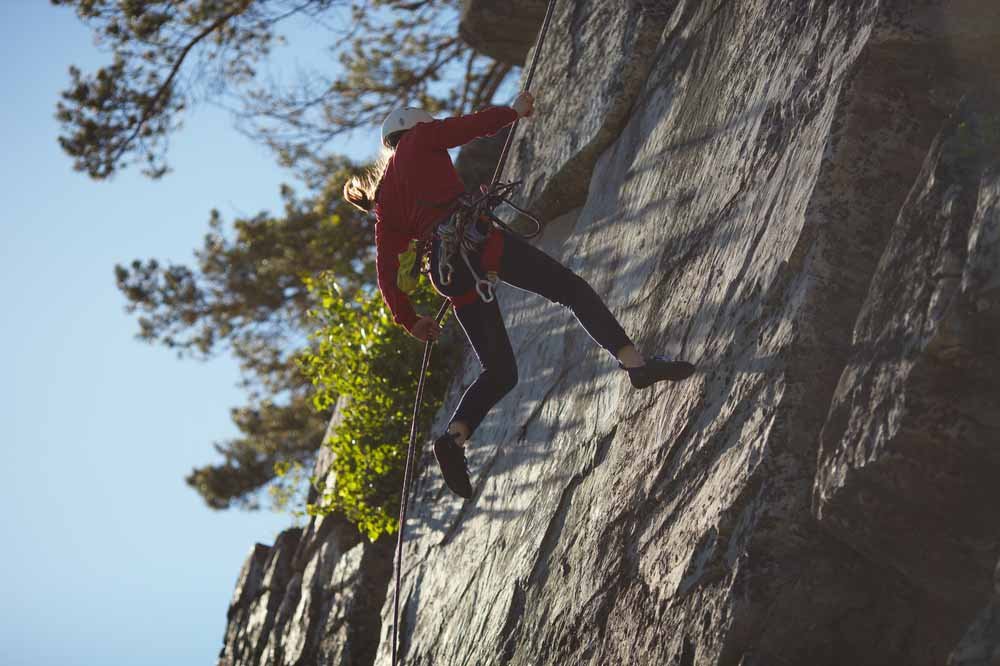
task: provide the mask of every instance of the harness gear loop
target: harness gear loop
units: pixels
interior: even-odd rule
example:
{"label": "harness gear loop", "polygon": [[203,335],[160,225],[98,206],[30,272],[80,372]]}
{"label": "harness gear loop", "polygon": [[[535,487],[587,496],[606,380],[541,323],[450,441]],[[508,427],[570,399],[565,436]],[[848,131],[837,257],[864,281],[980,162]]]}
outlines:
{"label": "harness gear loop", "polygon": [[[404,474],[396,550],[393,629],[392,628],[391,661],[392,666],[398,665],[399,615],[403,542],[409,496],[414,470],[418,418],[433,341],[426,342],[418,383]],[[480,200],[499,196],[500,200],[496,205],[481,212],[487,212],[489,220],[509,231],[513,231],[493,214],[493,209],[501,203],[506,203],[536,223],[537,230],[527,238],[536,237],[541,230],[541,221],[515,206],[506,198],[518,183],[500,183],[518,121],[514,121],[508,134],[490,186],[483,189],[483,196]],[[530,89],[545,39],[547,35],[557,0],[549,0],[523,90]],[[445,299],[435,318],[439,324],[447,312],[451,302]]]}
{"label": "harness gear loop", "polygon": [[458,230],[455,224],[452,223],[452,218],[449,219],[438,226],[436,233],[441,243],[440,258],[438,264],[438,277],[441,284],[446,286],[451,284],[454,271],[452,266],[451,259],[458,247]]}

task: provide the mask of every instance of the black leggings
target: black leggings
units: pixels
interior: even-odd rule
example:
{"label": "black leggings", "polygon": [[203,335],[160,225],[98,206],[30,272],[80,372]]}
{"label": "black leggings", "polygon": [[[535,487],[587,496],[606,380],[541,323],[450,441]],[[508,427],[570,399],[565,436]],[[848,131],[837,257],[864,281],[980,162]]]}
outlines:
{"label": "black leggings", "polygon": [[[508,284],[542,296],[571,310],[592,339],[614,356],[623,348],[632,344],[624,330],[589,284],[570,270],[532,245],[509,233],[504,233],[504,248],[498,277]],[[451,420],[461,421],[474,431],[492,407],[517,384],[518,377],[516,361],[497,301],[486,303],[477,297],[474,301],[456,308],[456,315],[482,365],[481,374],[465,393]],[[459,255],[452,259],[453,274],[450,285],[440,285],[438,270],[440,243],[434,242],[431,252],[431,281],[442,296],[457,298],[475,289],[474,278]],[[478,273],[484,276],[478,255],[469,258]]]}

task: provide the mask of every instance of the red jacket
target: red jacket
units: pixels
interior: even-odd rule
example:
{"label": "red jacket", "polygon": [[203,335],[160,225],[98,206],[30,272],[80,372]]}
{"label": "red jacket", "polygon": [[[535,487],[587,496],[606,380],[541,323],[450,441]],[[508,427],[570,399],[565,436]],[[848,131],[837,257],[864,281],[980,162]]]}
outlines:
{"label": "red jacket", "polygon": [[[517,113],[509,107],[493,107],[474,114],[419,124],[404,134],[388,164],[377,195],[375,210],[376,220],[375,229],[376,265],[379,289],[396,322],[411,330],[417,316],[407,296],[397,285],[399,255],[405,252],[413,239],[425,239],[435,225],[451,213],[449,205],[465,188],[454,167],[447,150],[464,144],[477,138],[493,134],[517,120]],[[483,256],[483,266],[497,267],[503,239],[494,231],[487,240]]]}

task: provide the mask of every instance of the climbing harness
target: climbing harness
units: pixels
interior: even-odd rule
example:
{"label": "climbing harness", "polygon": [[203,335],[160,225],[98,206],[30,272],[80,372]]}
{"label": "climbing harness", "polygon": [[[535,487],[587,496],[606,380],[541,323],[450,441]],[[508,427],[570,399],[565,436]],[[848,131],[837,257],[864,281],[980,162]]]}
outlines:
{"label": "climbing harness", "polygon": [[[506,163],[519,119],[511,125],[490,186],[482,188],[480,196],[474,198],[470,206],[460,206],[458,210],[470,210],[471,214],[460,216],[465,218],[465,223],[456,227],[452,240],[453,246],[465,248],[467,227],[478,230],[469,235],[475,252],[480,234],[484,243],[489,230],[489,222],[509,231],[514,231],[495,216],[494,209],[504,202],[536,223],[537,229],[530,237],[536,236],[541,231],[541,224],[536,218],[510,202],[509,196],[520,182],[501,184],[500,180]],[[418,418],[433,344],[433,340],[428,340],[425,345],[415,401],[401,495],[395,563],[394,609],[391,651],[391,666],[398,665],[399,618],[403,543],[408,503],[414,468]],[[526,92],[530,89],[544,42],[550,26],[553,13],[557,0],[549,0],[545,15],[523,88]],[[492,281],[482,279],[473,268],[468,257],[468,250],[460,250],[462,256],[476,280],[476,291],[483,298],[482,287],[490,299],[494,298]],[[442,304],[435,318],[436,323],[440,324],[451,305],[447,298]],[[484,228],[481,223],[484,216],[488,221]],[[484,281],[489,287],[481,286]]]}
{"label": "climbing harness", "polygon": [[[496,276],[489,275],[484,279],[475,268],[470,256],[478,253],[485,244],[492,227],[497,227],[527,240],[536,237],[541,231],[541,222],[529,212],[513,203],[510,198],[513,191],[522,181],[494,185],[491,189],[483,186],[479,195],[462,194],[457,199],[453,214],[437,228],[436,235],[441,243],[441,259],[438,263],[438,279],[442,285],[450,285],[454,272],[452,262],[456,254],[460,256],[474,278],[476,292],[483,301],[489,303],[495,299]],[[527,233],[518,232],[500,219],[495,213],[496,208],[504,203],[534,223],[534,230]]]}

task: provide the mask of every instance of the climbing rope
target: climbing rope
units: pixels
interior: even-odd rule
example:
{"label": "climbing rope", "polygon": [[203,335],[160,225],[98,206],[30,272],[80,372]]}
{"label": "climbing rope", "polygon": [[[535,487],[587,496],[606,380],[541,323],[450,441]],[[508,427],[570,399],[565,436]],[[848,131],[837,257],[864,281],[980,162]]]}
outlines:
{"label": "climbing rope", "polygon": [[[539,56],[550,25],[557,0],[550,0],[546,12],[529,68],[522,91],[530,90],[539,60]],[[490,190],[495,189],[499,183],[511,148],[514,135],[520,119],[517,119],[512,125],[507,137],[490,186]]]}
{"label": "climbing rope", "polygon": [[[395,572],[394,609],[392,651],[392,664],[397,664],[398,642],[399,610],[403,540],[403,529],[407,518],[408,501],[415,463],[415,449],[419,416],[425,384],[427,370],[430,360],[433,340],[428,340],[425,345],[414,406],[400,503],[399,526],[395,557]],[[445,300],[434,319],[439,325],[448,311],[449,301]]]}
{"label": "climbing rope", "polygon": [[[395,580],[391,662],[393,666],[398,664],[399,616],[403,542],[411,484],[414,472],[418,419],[434,340],[428,340],[425,344],[414,407],[401,495],[395,561]],[[511,125],[490,186],[482,189],[481,196],[473,201],[471,223],[476,224],[484,218],[508,231],[513,231],[494,214],[494,209],[502,203],[508,204],[518,212],[532,220],[536,226],[536,231],[526,237],[535,237],[541,230],[541,223],[532,215],[510,202],[509,197],[519,182],[501,184],[500,180],[506,163],[519,119]],[[549,0],[546,12],[522,91],[530,90],[545,39],[551,23],[555,5],[558,0]],[[445,299],[434,319],[440,325],[450,306],[450,301]],[[477,284],[477,291],[482,298],[479,281],[490,282],[482,279],[473,271]],[[458,231],[459,244],[464,238],[464,225]],[[463,258],[469,263],[463,247]],[[492,290],[487,293],[492,297]]]}

